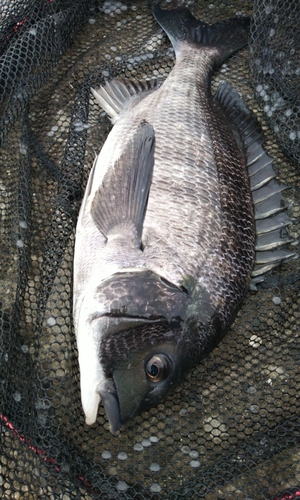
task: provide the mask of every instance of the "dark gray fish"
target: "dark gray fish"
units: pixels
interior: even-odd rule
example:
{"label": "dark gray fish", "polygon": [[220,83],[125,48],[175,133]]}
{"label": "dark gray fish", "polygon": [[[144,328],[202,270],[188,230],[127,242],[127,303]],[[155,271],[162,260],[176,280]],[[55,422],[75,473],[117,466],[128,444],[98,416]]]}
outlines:
{"label": "dark gray fish", "polygon": [[155,82],[137,83],[125,80],[111,82],[92,93],[110,116],[114,125],[90,173],[77,225],[74,264],[74,319],[79,355],[82,403],[88,425],[96,421],[100,399],[104,406],[113,432],[135,415],[161,401],[192,368],[217,345],[232,324],[250,285],[251,275],[258,280],[263,273],[294,254],[283,249],[283,245],[290,240],[286,230],[289,220],[283,211],[282,188],[276,181],[271,159],[264,151],[259,127],[241,99],[229,84],[223,82],[213,98],[210,89],[212,71],[228,57],[247,43],[250,22],[248,18],[233,18],[210,26],[198,20],[186,9],[164,11],[155,6],[153,10],[155,18],[168,34],[176,53],[176,65],[163,84]]}

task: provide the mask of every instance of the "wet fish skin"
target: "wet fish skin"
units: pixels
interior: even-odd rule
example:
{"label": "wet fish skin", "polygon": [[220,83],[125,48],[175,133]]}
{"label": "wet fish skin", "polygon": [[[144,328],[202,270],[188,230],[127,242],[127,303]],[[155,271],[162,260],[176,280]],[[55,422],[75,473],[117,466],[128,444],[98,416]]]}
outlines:
{"label": "wet fish skin", "polygon": [[[228,330],[247,292],[254,262],[255,235],[253,205],[249,183],[245,150],[238,132],[227,119],[221,104],[211,96],[210,85],[213,69],[246,43],[249,26],[249,19],[229,20],[211,27],[193,17],[188,10],[162,11],[156,6],[153,14],[168,32],[176,52],[176,65],[162,86],[137,93],[133,92],[129,83],[121,82],[119,87],[123,93],[125,87],[132,96],[123,103],[120,112],[110,110],[114,125],[95,163],[88,182],[77,226],[74,265],[74,319],[79,355],[82,401],[87,423],[95,423],[99,403],[102,398],[113,432],[135,415],[161,401],[211,349],[215,347]],[[124,184],[133,186],[132,172],[139,176],[138,151],[152,184],[147,183],[131,198],[124,195]],[[152,139],[153,162],[147,161],[146,146]],[[160,371],[162,378],[156,381],[155,374]],[[132,203],[143,208],[132,209]]]}

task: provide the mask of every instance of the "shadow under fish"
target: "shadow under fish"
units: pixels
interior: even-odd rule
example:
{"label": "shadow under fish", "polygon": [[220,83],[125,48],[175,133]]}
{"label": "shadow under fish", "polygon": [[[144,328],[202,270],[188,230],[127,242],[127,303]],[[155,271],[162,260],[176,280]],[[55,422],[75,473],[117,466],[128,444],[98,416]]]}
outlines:
{"label": "shadow under fish", "polygon": [[235,52],[247,44],[250,22],[249,18],[235,18],[209,25],[197,19],[185,8],[165,11],[156,6],[152,8],[155,18],[168,35],[176,52],[176,64],[166,80],[138,83],[127,80],[114,80],[92,92],[101,106],[109,115],[114,125],[90,173],[77,224],[74,263],[74,321],[78,347],[81,383],[81,397],[87,425],[96,422],[99,403],[101,399],[113,433],[129,419],[163,400],[194,366],[218,344],[234,320],[250,285],[262,279],[264,273],[296,255],[283,247],[291,241],[286,228],[290,223],[281,193],[284,187],[276,182],[272,161],[262,146],[263,140],[258,124],[235,90],[226,82],[221,83],[215,96],[211,95],[211,77],[214,69]]}

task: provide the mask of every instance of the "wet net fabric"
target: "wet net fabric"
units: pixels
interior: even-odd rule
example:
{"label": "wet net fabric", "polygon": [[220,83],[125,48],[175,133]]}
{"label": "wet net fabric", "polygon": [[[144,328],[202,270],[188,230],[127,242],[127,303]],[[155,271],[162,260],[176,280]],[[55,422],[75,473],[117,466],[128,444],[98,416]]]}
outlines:
{"label": "wet net fabric", "polygon": [[[91,427],[86,426],[80,400],[78,361],[72,318],[72,271],[75,225],[88,174],[111,126],[108,119],[91,97],[90,87],[117,76],[140,80],[167,76],[174,63],[174,54],[167,39],[154,20],[148,2],[103,2],[44,0],[27,2],[3,0],[0,13],[1,146],[0,211],[0,491],[2,499],[173,499],[182,498],[214,500],[227,499],[294,499],[300,496],[300,422],[299,383],[300,283],[299,260],[292,261],[269,274],[256,292],[250,292],[231,330],[221,343],[165,402],[131,421],[115,437],[110,434],[104,410],[100,407],[97,422]],[[269,81],[260,79],[265,70],[255,64],[256,33],[264,31],[259,25],[272,2],[260,2],[261,10],[256,4],[251,44],[251,73],[254,84],[250,85],[249,48],[244,49],[227,61],[214,77],[213,88],[223,79],[231,82],[260,120],[267,138],[266,149],[274,157],[279,180],[290,187],[285,191],[295,249],[299,252],[299,171],[283,152],[282,145],[299,124],[297,79],[289,78],[296,101],[289,118],[294,120],[291,126],[284,120],[274,111],[279,129],[274,136],[265,121],[268,85],[282,77],[289,58],[277,58],[281,74],[266,72]],[[252,15],[252,2],[162,2],[164,8],[185,4],[199,17],[210,23],[237,15]],[[275,38],[292,48],[295,35],[284,27],[284,20],[278,19]],[[271,7],[286,13],[285,4],[291,9],[290,22],[297,19],[292,14],[293,2],[279,1]]]}
{"label": "wet net fabric", "polygon": [[252,29],[250,46],[251,76],[257,100],[265,115],[268,123],[276,135],[284,151],[300,166],[300,63],[300,27],[297,20],[299,5],[296,0],[288,2],[275,0],[260,1],[256,0],[254,4]]}

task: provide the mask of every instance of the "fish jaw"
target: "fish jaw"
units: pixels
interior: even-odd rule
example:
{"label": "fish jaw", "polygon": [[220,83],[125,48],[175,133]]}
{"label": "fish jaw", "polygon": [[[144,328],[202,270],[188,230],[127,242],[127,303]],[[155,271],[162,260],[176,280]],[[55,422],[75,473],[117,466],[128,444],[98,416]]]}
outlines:
{"label": "fish jaw", "polygon": [[122,424],[120,420],[120,410],[119,403],[116,390],[115,385],[112,379],[108,378],[98,385],[97,390],[100,397],[106,413],[107,417],[109,421],[110,430],[113,434],[121,428]]}
{"label": "fish jaw", "polygon": [[90,425],[94,424],[97,418],[98,409],[101,399],[98,388],[106,379],[103,369],[100,363],[98,352],[99,340],[95,322],[89,322],[90,310],[90,301],[85,298],[81,304],[79,315],[78,328],[76,328],[77,336],[78,357],[80,370],[80,379],[81,401],[85,417],[86,424]]}

